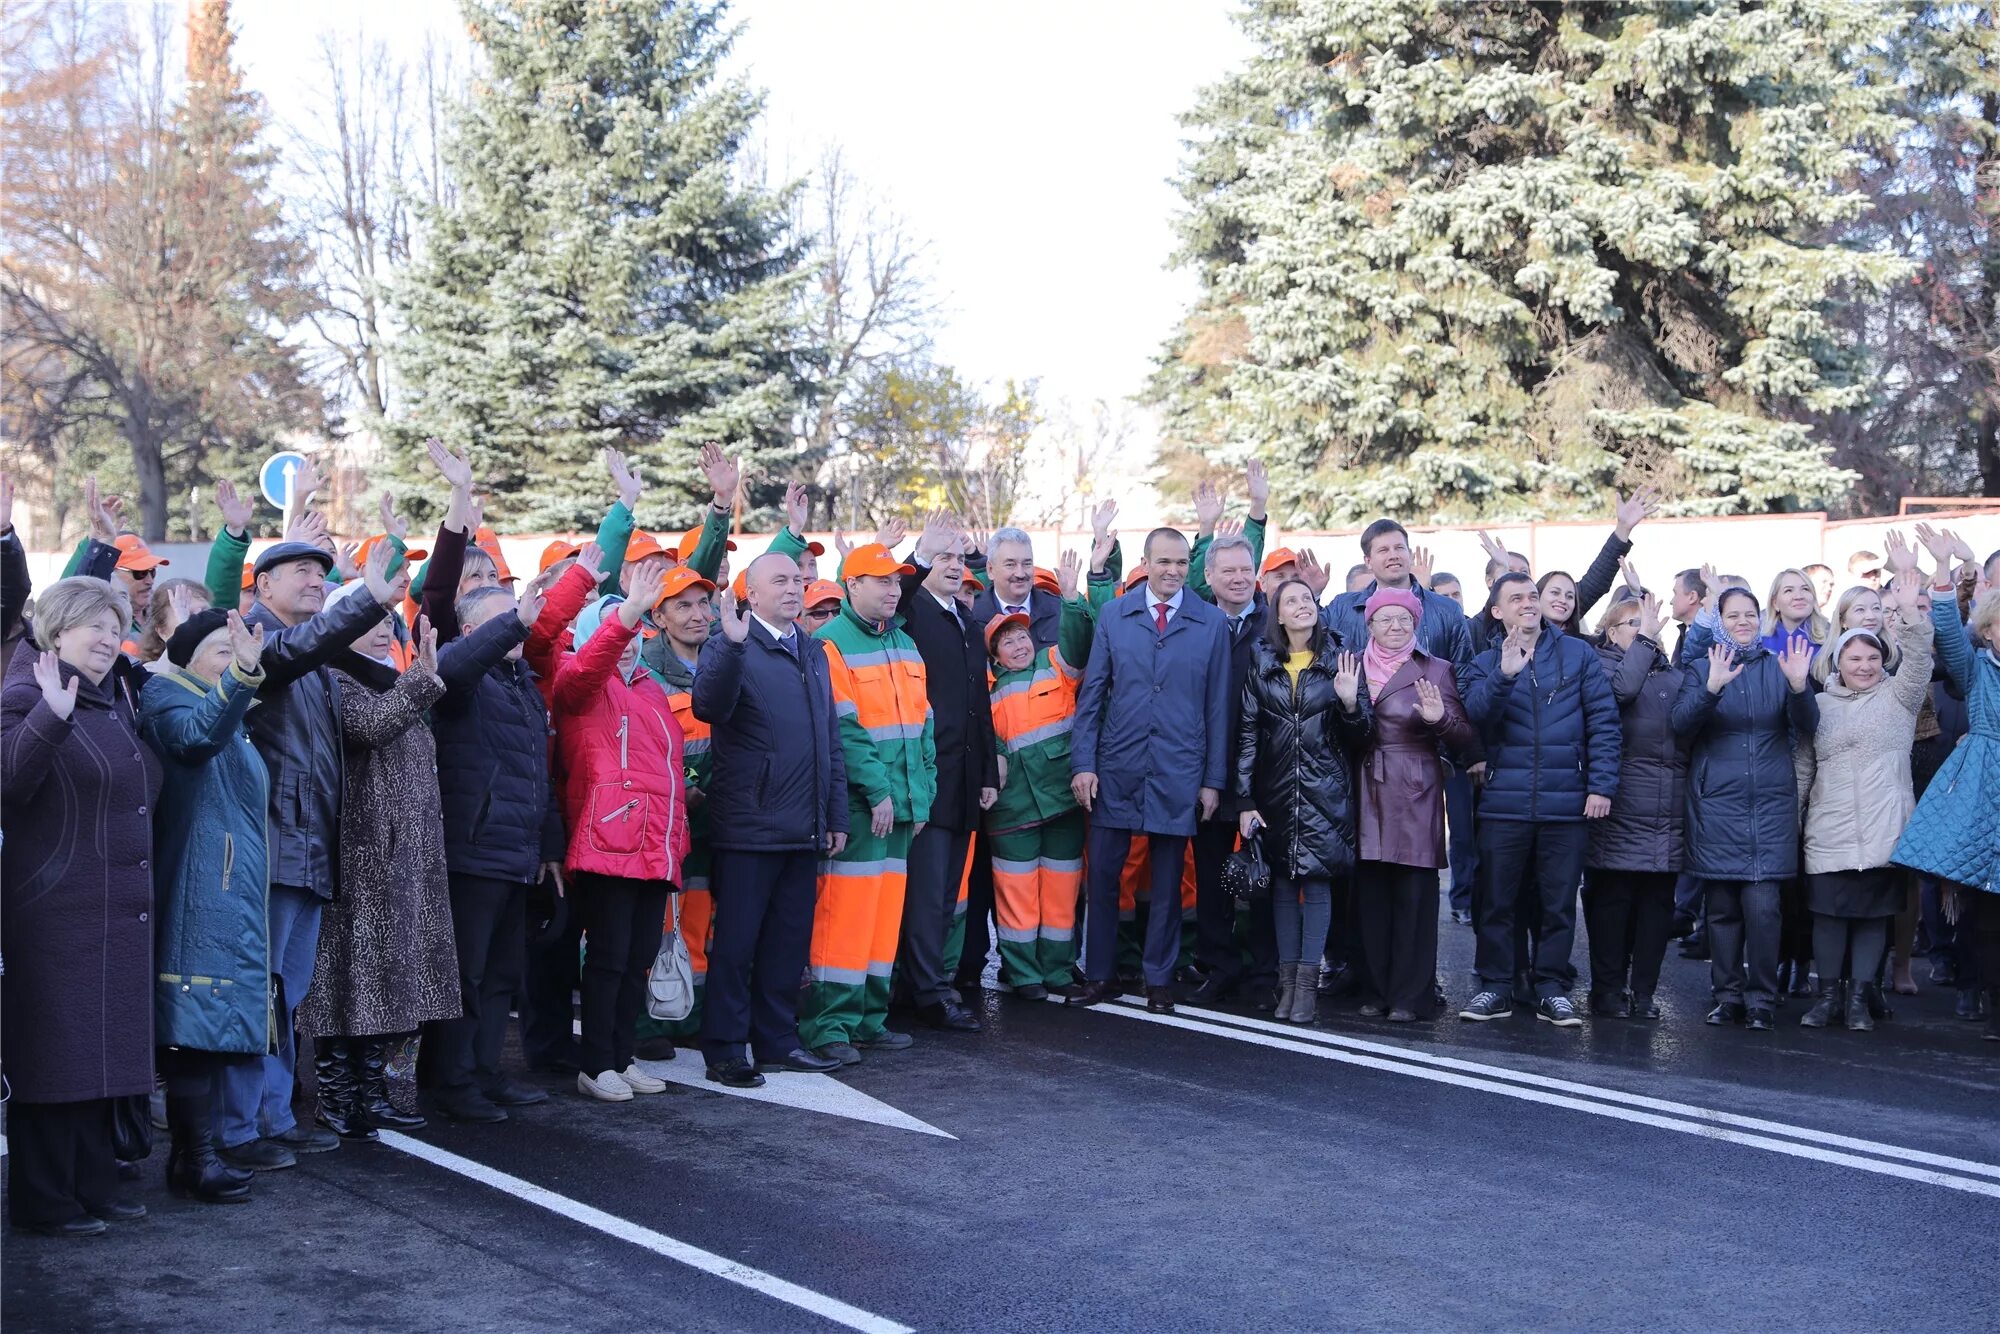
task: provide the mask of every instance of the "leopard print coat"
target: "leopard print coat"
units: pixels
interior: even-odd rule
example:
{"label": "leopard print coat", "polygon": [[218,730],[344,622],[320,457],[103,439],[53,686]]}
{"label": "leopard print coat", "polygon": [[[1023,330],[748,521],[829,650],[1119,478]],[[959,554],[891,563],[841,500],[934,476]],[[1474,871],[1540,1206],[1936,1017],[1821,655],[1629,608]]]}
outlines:
{"label": "leopard print coat", "polygon": [[424,714],[444,692],[438,679],[417,666],[400,674],[348,655],[338,671],[346,766],[339,836],[338,892],[322,917],[313,982],[297,1012],[298,1029],[308,1037],[407,1034],[426,1022],[462,1014],[434,745]]}

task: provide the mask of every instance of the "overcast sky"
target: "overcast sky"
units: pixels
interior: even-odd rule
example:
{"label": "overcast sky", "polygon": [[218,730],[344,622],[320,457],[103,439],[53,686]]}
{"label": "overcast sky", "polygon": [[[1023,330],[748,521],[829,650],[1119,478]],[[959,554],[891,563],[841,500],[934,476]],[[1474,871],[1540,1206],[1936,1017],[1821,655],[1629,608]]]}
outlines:
{"label": "overcast sky", "polygon": [[[1045,398],[1116,399],[1137,391],[1153,354],[1192,293],[1191,279],[1166,271],[1176,196],[1168,182],[1180,157],[1179,114],[1247,50],[1224,0],[1082,0],[963,4],[910,0],[739,0],[733,10],[746,27],[736,58],[769,93],[768,151],[773,161],[805,172],[829,141],[840,144],[854,173],[928,240],[935,284],[948,309],[937,353],[979,380],[1041,376]],[[348,0],[327,8],[282,0],[237,0],[238,51],[250,82],[270,100],[276,119],[295,123],[309,111],[320,77],[315,54],[319,33],[334,22],[414,54],[427,30],[450,42],[464,40],[451,0]]]}

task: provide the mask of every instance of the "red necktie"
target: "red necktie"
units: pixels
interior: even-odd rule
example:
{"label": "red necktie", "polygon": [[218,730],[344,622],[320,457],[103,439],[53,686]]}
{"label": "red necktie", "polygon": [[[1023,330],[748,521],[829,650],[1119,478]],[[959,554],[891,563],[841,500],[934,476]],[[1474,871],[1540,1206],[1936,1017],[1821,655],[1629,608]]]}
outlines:
{"label": "red necktie", "polygon": [[1167,627],[1168,615],[1168,605],[1163,602],[1155,604],[1156,621],[1157,631],[1159,635],[1163,636]]}

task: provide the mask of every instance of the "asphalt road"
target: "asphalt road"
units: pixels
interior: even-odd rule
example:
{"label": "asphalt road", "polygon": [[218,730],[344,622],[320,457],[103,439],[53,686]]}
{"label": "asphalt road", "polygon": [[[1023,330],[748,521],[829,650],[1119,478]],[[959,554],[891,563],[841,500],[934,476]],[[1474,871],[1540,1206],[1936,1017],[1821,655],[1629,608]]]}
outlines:
{"label": "asphalt road", "polygon": [[[985,1035],[928,1035],[841,1078],[774,1075],[766,1102],[687,1088],[613,1107],[586,1102],[551,1077],[558,1096],[498,1127],[432,1129],[379,1146],[349,1146],[261,1179],[248,1206],[203,1206],[170,1199],[159,1182],[161,1148],[140,1191],[153,1217],[92,1242],[6,1237],[0,1255],[8,1330],[787,1330],[1616,1329],[2000,1329],[1991,1240],[2000,1224],[2000,1049],[1951,1016],[1951,992],[1928,986],[1872,1034],[1800,1030],[1794,1002],[1770,1036],[1703,1028],[1707,967],[1670,954],[1658,1026],[1598,1019],[1567,1033],[1533,1020],[1390,1027],[1338,1006],[1305,1032],[1239,1011],[1079,1011],[987,994]],[[1463,978],[1470,932],[1445,924],[1447,977]],[[698,1055],[683,1052],[669,1073],[698,1076]]]}

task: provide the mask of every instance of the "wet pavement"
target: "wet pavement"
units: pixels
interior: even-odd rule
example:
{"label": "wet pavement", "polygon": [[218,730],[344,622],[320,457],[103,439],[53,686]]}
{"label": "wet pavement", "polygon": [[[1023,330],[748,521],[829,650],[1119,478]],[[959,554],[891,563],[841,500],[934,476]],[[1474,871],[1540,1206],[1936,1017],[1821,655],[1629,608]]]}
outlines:
{"label": "wet pavement", "polygon": [[[1565,1032],[1526,1015],[1488,1024],[1386,1025],[1335,1001],[1309,1031],[1230,1008],[1158,1018],[1129,1005],[1084,1012],[987,993],[984,1035],[929,1035],[840,1078],[773,1075],[767,1102],[691,1087],[613,1107],[584,1101],[553,1077],[554,1099],[494,1128],[439,1125],[393,1144],[346,1147],[260,1179],[250,1205],[203,1206],[171,1200],[160,1185],[161,1146],[139,1191],[153,1216],[95,1241],[0,1240],[0,1316],[9,1330],[330,1329],[435,1331],[540,1329],[819,1330],[1583,1329],[2000,1328],[2000,1283],[1989,1260],[2000,1217],[2000,1047],[1952,1015],[1952,991],[1927,985],[1872,1034],[1801,1030],[1795,1000],[1771,1035],[1706,1029],[1707,968],[1669,952],[1658,1025],[1599,1019]],[[1442,926],[1451,998],[1463,1001],[1470,932]],[[692,1076],[699,1056],[683,1051],[671,1073]]]}

